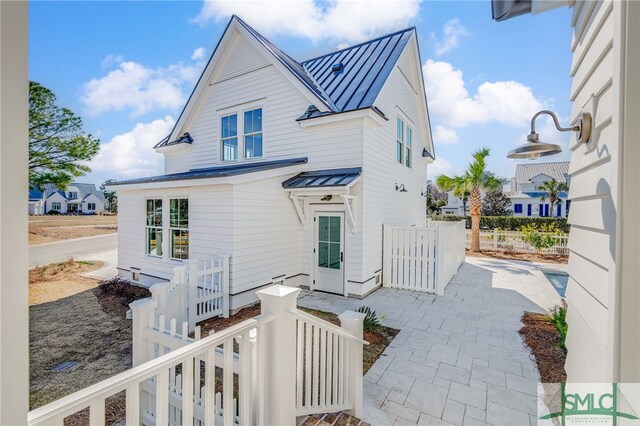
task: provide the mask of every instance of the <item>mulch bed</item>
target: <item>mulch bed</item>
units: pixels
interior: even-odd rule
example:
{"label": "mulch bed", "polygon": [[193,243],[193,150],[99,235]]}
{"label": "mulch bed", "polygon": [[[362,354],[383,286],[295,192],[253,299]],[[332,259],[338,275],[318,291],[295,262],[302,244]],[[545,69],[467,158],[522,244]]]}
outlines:
{"label": "mulch bed", "polygon": [[522,317],[522,321],[524,325],[519,331],[525,343],[530,349],[534,356],[540,373],[542,383],[562,383],[566,382],[566,373],[564,368],[566,357],[566,351],[558,346],[560,339],[555,326],[550,322],[545,314],[525,312]]}
{"label": "mulch bed", "polygon": [[[381,355],[387,347],[399,332],[399,330],[383,326],[375,333],[365,332],[363,338],[370,343],[364,346],[363,357],[363,373],[366,373],[369,369]],[[243,308],[229,318],[224,318],[218,317],[206,320],[198,324],[201,328],[201,336],[207,336],[213,329],[217,332],[251,318],[255,317],[261,313],[261,308],[259,303],[248,307]],[[336,325],[341,325],[337,315],[332,313],[306,308],[300,307],[298,308],[321,319],[328,321]]]}
{"label": "mulch bed", "polygon": [[471,252],[467,249],[465,252],[467,256],[473,257],[494,258],[506,260],[514,260],[530,262],[552,263],[559,264],[568,264],[568,255],[550,254],[544,254],[540,255],[532,253],[519,253],[484,250],[481,252]]}

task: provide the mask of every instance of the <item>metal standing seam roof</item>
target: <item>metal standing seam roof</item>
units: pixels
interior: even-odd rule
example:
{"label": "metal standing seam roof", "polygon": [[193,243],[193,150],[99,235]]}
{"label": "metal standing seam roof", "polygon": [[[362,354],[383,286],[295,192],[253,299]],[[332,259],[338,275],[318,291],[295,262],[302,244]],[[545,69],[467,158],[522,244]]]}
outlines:
{"label": "metal standing seam roof", "polygon": [[[322,89],[341,112],[360,109],[373,106],[374,102],[410,38],[415,31],[413,27],[387,35],[341,50],[301,62],[304,69]],[[340,69],[334,72],[334,64]]]}
{"label": "metal standing seam roof", "polygon": [[570,162],[567,161],[563,162],[536,163],[528,164],[518,164],[516,167],[516,184],[524,184],[529,183],[532,178],[541,174],[544,174],[556,180],[557,182],[566,183],[566,178],[564,177],[568,174]]}
{"label": "metal standing seam roof", "polygon": [[303,172],[295,176],[284,181],[282,185],[284,189],[296,189],[309,188],[326,187],[347,186],[354,182],[361,174],[362,170],[359,166],[356,168],[348,168],[324,170],[312,171]]}
{"label": "metal standing seam roof", "polygon": [[133,179],[115,182],[108,186],[162,182],[183,180],[225,177],[280,168],[307,163],[308,159],[307,157],[258,162],[240,163],[210,168],[195,169],[185,172]]}

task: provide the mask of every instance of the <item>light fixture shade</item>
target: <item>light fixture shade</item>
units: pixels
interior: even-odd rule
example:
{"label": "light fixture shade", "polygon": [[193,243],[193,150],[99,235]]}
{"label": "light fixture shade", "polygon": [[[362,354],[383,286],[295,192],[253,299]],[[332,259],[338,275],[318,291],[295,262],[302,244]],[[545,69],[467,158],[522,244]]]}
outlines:
{"label": "light fixture shade", "polygon": [[562,151],[560,145],[542,142],[532,142],[530,141],[508,152],[507,158],[514,159],[530,159],[534,160],[540,157],[557,154]]}

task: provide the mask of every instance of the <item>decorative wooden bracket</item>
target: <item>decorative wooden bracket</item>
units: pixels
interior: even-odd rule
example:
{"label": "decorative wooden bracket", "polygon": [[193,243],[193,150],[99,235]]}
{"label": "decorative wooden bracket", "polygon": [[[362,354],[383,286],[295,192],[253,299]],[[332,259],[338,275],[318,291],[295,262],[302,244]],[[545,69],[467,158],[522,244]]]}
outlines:
{"label": "decorative wooden bracket", "polygon": [[305,198],[290,193],[290,198],[293,203],[303,229],[306,231],[306,223],[307,223],[305,215]]}
{"label": "decorative wooden bracket", "polygon": [[356,234],[356,228],[355,215],[353,211],[353,201],[355,198],[355,196],[345,193],[340,194],[342,199],[345,206],[345,210],[350,226],[352,233]]}

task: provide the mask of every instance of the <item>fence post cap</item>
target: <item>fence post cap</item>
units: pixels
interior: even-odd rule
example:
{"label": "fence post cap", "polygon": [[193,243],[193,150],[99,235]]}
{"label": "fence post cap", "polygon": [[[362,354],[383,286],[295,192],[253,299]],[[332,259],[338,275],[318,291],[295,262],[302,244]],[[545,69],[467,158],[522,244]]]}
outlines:
{"label": "fence post cap", "polygon": [[225,258],[229,258],[232,256],[229,254],[220,254],[219,257],[223,258],[227,259]]}
{"label": "fence post cap", "polygon": [[358,322],[359,321],[363,322],[366,315],[367,314],[359,312],[351,311],[346,311],[339,315],[338,314],[338,318],[342,321],[354,321]]}
{"label": "fence post cap", "polygon": [[282,285],[273,285],[264,289],[257,291],[256,294],[261,300],[264,298],[282,298],[294,294],[296,295],[302,290],[299,288]]}
{"label": "fence post cap", "polygon": [[156,301],[155,301],[151,298],[145,298],[143,299],[139,299],[132,302],[129,305],[130,308],[135,311],[136,310],[140,311],[141,310],[150,310],[154,309],[157,305]]}

